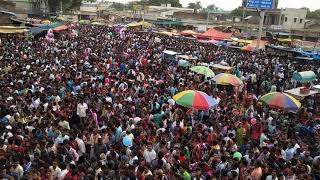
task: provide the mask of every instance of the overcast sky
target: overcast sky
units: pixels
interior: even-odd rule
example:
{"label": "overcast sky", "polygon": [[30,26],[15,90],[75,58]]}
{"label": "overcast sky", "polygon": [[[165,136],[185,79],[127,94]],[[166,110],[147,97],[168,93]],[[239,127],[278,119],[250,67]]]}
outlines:
{"label": "overcast sky", "polygon": [[[307,7],[311,9],[311,10],[320,9],[320,0],[280,0],[279,4],[279,8],[283,7],[296,8]],[[232,10],[240,6],[241,6],[241,4],[242,0],[200,0],[200,1],[205,8],[207,5],[214,4],[219,7],[225,10]],[[181,3],[184,5],[182,6],[186,6],[191,2],[195,2],[198,0],[180,0],[180,4]],[[110,0],[112,1],[125,3],[131,1],[129,0]]]}

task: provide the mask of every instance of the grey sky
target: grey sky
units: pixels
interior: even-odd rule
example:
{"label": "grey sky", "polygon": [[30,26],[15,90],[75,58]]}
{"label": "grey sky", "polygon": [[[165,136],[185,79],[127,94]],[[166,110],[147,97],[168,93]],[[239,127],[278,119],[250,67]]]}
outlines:
{"label": "grey sky", "polygon": [[[320,0],[280,0],[279,5],[279,7],[299,8],[303,7],[307,7],[311,9],[311,10],[320,9]],[[241,4],[242,0],[199,0],[202,4],[204,7],[211,4],[215,4],[216,6],[220,7],[225,10],[231,10],[241,6]],[[191,2],[195,2],[198,0],[180,0],[180,2],[184,5],[182,6],[186,6]],[[125,3],[130,1],[132,0],[110,0],[112,1]]]}

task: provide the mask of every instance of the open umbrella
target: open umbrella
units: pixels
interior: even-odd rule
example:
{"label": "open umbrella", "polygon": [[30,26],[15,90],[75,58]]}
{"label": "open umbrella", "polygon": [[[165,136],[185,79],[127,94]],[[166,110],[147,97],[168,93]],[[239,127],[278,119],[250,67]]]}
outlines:
{"label": "open umbrella", "polygon": [[223,73],[216,75],[213,79],[217,84],[224,85],[241,86],[243,84],[242,80],[241,80],[237,77],[234,75],[226,73]]}
{"label": "open umbrella", "polygon": [[218,102],[210,96],[203,92],[194,90],[186,90],[175,95],[173,98],[176,102],[178,104],[185,107],[200,110],[208,110],[214,107],[218,104]]}
{"label": "open umbrella", "polygon": [[190,70],[199,74],[200,74],[204,75],[208,77],[212,77],[216,75],[214,73],[210,68],[203,66],[195,66],[190,69]]}
{"label": "open umbrella", "polygon": [[186,60],[179,60],[178,62],[178,66],[187,67],[192,65]]}
{"label": "open umbrella", "polygon": [[272,92],[263,96],[258,100],[262,101],[265,104],[272,108],[274,108],[286,110],[297,110],[301,107],[301,103],[298,100],[291,96],[285,93],[276,92]]}

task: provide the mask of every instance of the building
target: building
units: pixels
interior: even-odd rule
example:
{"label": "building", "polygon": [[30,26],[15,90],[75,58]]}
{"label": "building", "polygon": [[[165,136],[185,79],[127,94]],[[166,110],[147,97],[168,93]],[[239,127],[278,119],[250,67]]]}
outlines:
{"label": "building", "polygon": [[174,20],[174,13],[182,12],[183,13],[193,13],[194,11],[194,9],[183,8],[171,7],[171,4],[163,4],[160,6],[149,6],[148,8],[148,12],[147,10],[146,15],[150,15],[157,16],[161,18],[168,18]]}
{"label": "building", "polygon": [[299,9],[287,8],[280,12],[281,22],[282,29],[287,30],[294,30],[303,29],[305,26],[306,18],[308,10],[304,8]]}
{"label": "building", "polygon": [[77,13],[78,15],[79,13],[80,19],[93,19],[97,17],[98,13],[98,2],[92,2],[84,1],[81,3],[80,9]]}
{"label": "building", "polygon": [[[286,31],[288,31],[300,29],[304,29],[305,25],[307,21],[306,17],[307,15],[307,9],[303,8],[299,9],[290,8],[287,8],[283,9],[273,9],[266,12],[264,19],[264,27],[269,30]],[[259,18],[258,16],[254,16],[248,20],[247,20],[249,24],[258,24],[259,22]],[[256,10],[247,10],[247,11],[251,12]]]}

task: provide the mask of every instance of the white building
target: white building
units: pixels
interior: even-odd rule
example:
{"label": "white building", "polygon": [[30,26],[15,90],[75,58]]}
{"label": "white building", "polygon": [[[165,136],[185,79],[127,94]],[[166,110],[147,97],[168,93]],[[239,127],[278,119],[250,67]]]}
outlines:
{"label": "white building", "polygon": [[303,29],[305,25],[307,13],[307,9],[301,8],[302,9],[287,8],[282,10],[281,15],[282,15],[281,20],[282,29],[287,30],[299,29]]}
{"label": "white building", "polygon": [[147,14],[152,15],[152,14],[159,17],[166,18],[173,18],[173,14],[176,12],[184,12],[193,13],[194,11],[194,9],[182,8],[172,7],[171,4],[163,4],[160,6],[150,6],[149,5]]}

